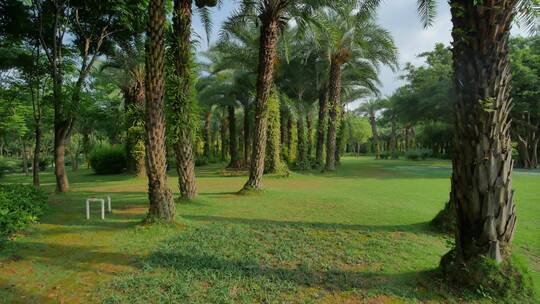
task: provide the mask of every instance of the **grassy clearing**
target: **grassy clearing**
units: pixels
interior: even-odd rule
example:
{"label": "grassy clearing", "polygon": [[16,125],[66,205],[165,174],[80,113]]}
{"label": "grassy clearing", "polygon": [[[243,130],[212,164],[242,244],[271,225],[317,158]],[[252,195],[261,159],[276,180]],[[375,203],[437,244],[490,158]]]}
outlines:
{"label": "grassy clearing", "polygon": [[[300,303],[370,302],[375,303],[460,301],[483,300],[476,295],[457,296],[437,280],[433,272],[447,248],[448,238],[430,231],[427,222],[443,207],[449,192],[449,163],[444,161],[409,162],[405,161],[375,161],[368,158],[345,158],[338,174],[321,173],[294,174],[289,178],[269,177],[265,179],[266,190],[258,195],[240,196],[236,194],[246,180],[243,176],[223,177],[217,164],[198,169],[200,197],[194,203],[178,205],[178,225],[142,227],[138,225],[146,211],[145,180],[126,176],[96,176],[85,170],[72,174],[72,192],[66,195],[51,195],[51,212],[0,253],[0,299],[18,303],[39,302],[67,302],[146,303],[150,302],[219,303],[287,302]],[[540,283],[540,173],[516,172],[515,183],[519,220],[515,251],[517,256],[528,262],[538,291]],[[84,220],[84,197],[112,194],[114,213],[105,221],[98,220],[97,207],[91,221]],[[30,181],[21,174],[4,177],[5,182]],[[48,191],[53,189],[53,176],[45,173]],[[176,179],[170,178],[170,184],[177,190]]]}

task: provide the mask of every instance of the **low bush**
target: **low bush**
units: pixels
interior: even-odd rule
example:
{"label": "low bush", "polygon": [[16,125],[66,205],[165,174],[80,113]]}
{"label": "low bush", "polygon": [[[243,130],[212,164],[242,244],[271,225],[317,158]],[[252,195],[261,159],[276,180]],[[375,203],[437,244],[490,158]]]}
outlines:
{"label": "low bush", "polygon": [[432,156],[432,151],[429,149],[413,149],[415,150],[410,150],[405,153],[406,158],[409,160],[417,161],[421,160],[425,160],[430,157]]}
{"label": "low bush", "polygon": [[23,229],[32,223],[37,221],[44,211],[47,205],[47,198],[44,192],[30,185],[10,184],[6,185],[0,185],[0,246],[15,233]]}
{"label": "low bush", "polygon": [[39,163],[40,170],[43,171],[50,167],[51,166],[53,162],[53,158],[49,156],[44,156],[40,158]]}
{"label": "low bush", "polygon": [[112,146],[108,145],[101,145],[93,148],[89,155],[89,159],[90,165],[96,174],[106,175],[109,174],[118,174],[123,172],[127,167],[127,157],[125,149],[122,145],[116,145]]}
{"label": "low bush", "polygon": [[22,161],[18,159],[15,158],[5,157],[0,156],[0,176],[7,172],[14,172],[21,171],[22,169]]}

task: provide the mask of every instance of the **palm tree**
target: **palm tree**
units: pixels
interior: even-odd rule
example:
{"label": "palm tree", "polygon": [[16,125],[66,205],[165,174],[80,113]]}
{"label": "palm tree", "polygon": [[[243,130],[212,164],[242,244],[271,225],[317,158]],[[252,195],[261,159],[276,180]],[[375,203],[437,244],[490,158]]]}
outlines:
{"label": "palm tree", "polygon": [[[512,176],[513,166],[509,115],[512,104],[509,96],[511,75],[509,69],[508,44],[511,26],[516,16],[517,20],[532,26],[539,10],[533,6],[538,2],[531,0],[498,0],[484,1],[450,0],[452,20],[454,79],[456,91],[455,133],[451,201],[456,212],[457,220],[456,247],[443,258],[441,263],[446,270],[452,269],[451,265],[471,265],[483,257],[489,257],[500,264],[510,255],[510,246],[515,232],[516,214],[516,207],[513,201]],[[420,0],[419,10],[426,26],[430,24],[434,17],[435,0]],[[369,9],[375,9],[382,0],[368,0],[363,4]],[[477,274],[467,274],[463,272],[463,278],[472,278]]]}
{"label": "palm tree", "polygon": [[378,110],[382,109],[382,105],[383,101],[380,99],[372,99],[362,104],[356,111],[357,113],[362,114],[367,116],[369,120],[371,126],[372,132],[373,143],[375,151],[375,156],[377,160],[381,158],[381,150],[379,134],[378,130],[377,125],[376,115]]}
{"label": "palm tree", "polygon": [[174,221],[175,217],[175,206],[172,195],[167,183],[166,166],[165,131],[164,101],[165,83],[164,67],[165,53],[165,21],[166,17],[164,0],[150,0],[148,10],[149,14],[147,34],[147,43],[145,89],[146,93],[145,120],[145,136],[147,162],[148,190],[150,205],[147,221],[159,220]]}
{"label": "palm tree", "polygon": [[319,11],[316,17],[322,25],[322,31],[318,34],[322,48],[325,52],[330,63],[328,95],[330,104],[329,109],[329,118],[327,138],[326,161],[325,170],[334,171],[336,167],[336,140],[338,128],[338,119],[341,107],[342,70],[345,65],[354,65],[371,66],[376,70],[381,63],[393,67],[397,66],[397,52],[390,33],[373,22],[372,16],[362,9],[358,9],[357,4],[353,2],[334,9],[327,9]]}
{"label": "palm tree", "polygon": [[[173,145],[176,157],[176,166],[179,179],[180,194],[182,199],[189,200],[194,199],[197,193],[195,178],[195,158],[193,144],[193,131],[195,122],[194,111],[195,105],[193,70],[191,31],[193,10],[193,0],[174,0],[173,17],[173,44],[172,49],[174,61],[174,76],[170,77],[171,86],[169,88],[171,94],[169,103],[171,110],[171,115],[173,139]],[[208,7],[216,6],[219,1],[205,0],[196,0],[195,3],[200,14],[208,36],[211,23],[209,17]]]}
{"label": "palm tree", "polygon": [[342,1],[316,0],[292,1],[294,0],[242,0],[240,9],[228,21],[228,23],[243,23],[248,18],[258,17],[261,25],[260,30],[259,55],[255,105],[255,122],[252,154],[249,178],[242,190],[248,190],[252,189],[257,190],[262,188],[262,178],[264,171],[264,167],[267,131],[267,104],[273,85],[274,73],[277,56],[277,46],[280,33],[287,25],[287,21],[291,18],[295,18],[299,27],[303,27],[306,23],[313,15],[314,9],[325,4],[329,4],[340,5],[337,3]]}
{"label": "palm tree", "polygon": [[124,100],[124,106],[126,114],[125,125],[126,123],[126,152],[128,159],[128,170],[134,172],[140,177],[145,176],[144,125],[144,106],[145,102],[144,81],[145,77],[144,66],[144,42],[139,35],[123,39],[116,39],[114,49],[108,57],[107,61],[100,67],[101,71],[109,70],[113,73],[108,77],[111,81],[115,82],[122,92]]}

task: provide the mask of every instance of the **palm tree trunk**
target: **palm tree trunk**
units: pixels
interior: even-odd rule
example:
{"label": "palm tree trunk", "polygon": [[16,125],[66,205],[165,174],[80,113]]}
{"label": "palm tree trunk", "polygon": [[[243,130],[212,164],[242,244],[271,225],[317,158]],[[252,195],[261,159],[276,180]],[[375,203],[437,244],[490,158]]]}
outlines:
{"label": "palm tree trunk", "polygon": [[238,157],[238,147],[236,129],[236,125],[235,106],[228,106],[227,109],[228,109],[229,131],[229,151],[231,159],[228,168],[239,168]]}
{"label": "palm tree trunk", "polygon": [[172,195],[167,183],[166,166],[165,127],[164,104],[164,89],[165,77],[164,73],[165,45],[164,41],[165,35],[165,22],[166,16],[164,0],[150,0],[149,5],[149,15],[147,32],[146,77],[145,86],[146,84],[145,129],[146,158],[147,164],[148,190],[150,205],[147,221],[153,221],[161,219],[172,222],[175,218],[175,206]]}
{"label": "palm tree trunk", "polygon": [[293,160],[293,155],[292,150],[293,146],[292,141],[293,143],[293,120],[291,116],[292,115],[288,115],[287,122],[287,158],[288,162],[292,162]]}
{"label": "palm tree trunk", "polygon": [[227,135],[228,123],[227,119],[224,115],[222,119],[221,118],[220,129],[221,149],[221,159],[223,162],[226,158],[227,152]]}
{"label": "palm tree trunk", "polygon": [[328,91],[326,87],[321,90],[321,92],[319,95],[319,107],[318,118],[317,135],[316,158],[316,166],[322,166],[323,162],[323,154],[325,135],[325,131],[327,126],[328,106]]}
{"label": "palm tree trunk", "polygon": [[510,244],[513,238],[516,220],[516,208],[513,202],[512,177],[513,165],[509,115],[511,107],[511,101],[509,97],[510,85],[510,75],[508,57],[508,42],[516,1],[510,0],[476,2],[467,0],[451,0],[454,44],[453,49],[455,84],[457,90],[455,151],[453,160],[452,197],[457,213],[456,255],[459,262],[466,263],[477,259],[481,256],[487,256],[499,262],[508,257]]}
{"label": "palm tree trunk", "polygon": [[255,119],[253,148],[249,178],[244,187],[245,190],[254,189],[258,190],[262,188],[262,177],[264,172],[264,168],[267,131],[267,105],[272,89],[275,65],[277,54],[277,45],[279,33],[279,20],[271,14],[262,14],[260,17],[262,22],[259,53],[259,61],[257,85],[257,94],[255,104]]}
{"label": "palm tree trunk", "polygon": [[179,181],[180,194],[182,199],[188,200],[195,199],[197,192],[195,178],[195,157],[193,149],[192,122],[190,119],[194,110],[192,106],[193,101],[192,90],[192,83],[193,83],[190,66],[191,62],[191,44],[192,0],[174,0],[173,26],[174,34],[174,45],[175,79],[174,83],[179,86],[172,101],[173,122],[176,126],[175,133],[174,149],[176,157],[176,164]]}
{"label": "palm tree trunk", "polygon": [[336,165],[340,165],[340,159],[343,145],[343,141],[345,126],[344,114],[345,112],[344,106],[342,103],[339,110],[338,119],[338,129],[336,139],[335,160]]}
{"label": "palm tree trunk", "polygon": [[328,130],[327,137],[326,160],[325,170],[330,171],[335,171],[336,167],[336,160],[335,156],[336,152],[336,145],[338,114],[340,105],[341,83],[341,65],[333,59],[330,67],[329,88],[329,98],[330,102],[329,117]]}
{"label": "palm tree trunk", "polygon": [[269,99],[268,104],[268,121],[267,142],[265,162],[265,173],[277,173],[281,171],[284,166],[282,162],[281,156],[280,133],[280,123],[281,119],[280,114],[280,105],[279,100],[276,93],[273,93]]}

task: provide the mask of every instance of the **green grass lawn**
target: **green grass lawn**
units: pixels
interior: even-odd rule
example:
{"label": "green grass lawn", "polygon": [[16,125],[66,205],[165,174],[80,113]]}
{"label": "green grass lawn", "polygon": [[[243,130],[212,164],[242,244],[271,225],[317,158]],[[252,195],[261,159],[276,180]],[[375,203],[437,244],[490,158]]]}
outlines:
{"label": "green grass lawn", "polygon": [[[444,302],[488,301],[473,294],[462,295],[446,288],[434,273],[441,256],[448,251],[449,238],[431,231],[428,223],[448,199],[450,167],[447,161],[376,161],[364,158],[346,158],[336,174],[296,173],[289,178],[265,177],[263,194],[237,196],[246,177],[220,177],[220,165],[212,165],[198,169],[199,198],[193,203],[177,205],[177,225],[141,226],[147,207],[144,179],[136,179],[127,175],[97,176],[86,170],[70,174],[72,191],[65,195],[51,195],[49,212],[41,220],[0,251],[0,301],[19,303],[65,303],[88,302],[123,303],[359,303]],[[540,172],[517,172],[514,177],[519,220],[514,249],[515,255],[529,265],[537,292],[540,291]],[[97,205],[90,221],[85,220],[84,201],[86,197],[107,195],[113,198],[113,213],[104,221],[99,220]],[[1,182],[30,182],[30,176],[8,175]],[[49,192],[54,188],[52,173],[44,173],[42,179]],[[176,177],[171,177],[169,183],[177,191]]]}

